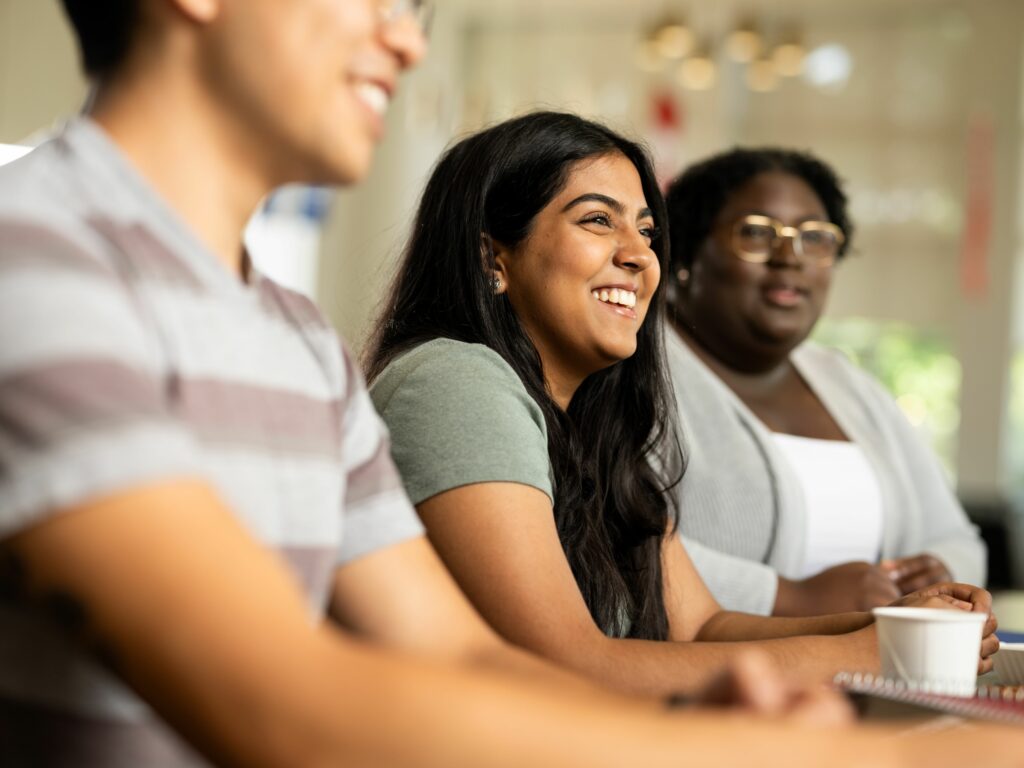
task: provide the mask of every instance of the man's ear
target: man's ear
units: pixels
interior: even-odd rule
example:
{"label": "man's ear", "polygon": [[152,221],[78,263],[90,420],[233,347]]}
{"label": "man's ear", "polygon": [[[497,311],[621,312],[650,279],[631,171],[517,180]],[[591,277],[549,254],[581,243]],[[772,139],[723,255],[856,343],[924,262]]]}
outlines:
{"label": "man's ear", "polygon": [[222,0],[170,0],[171,4],[182,14],[191,20],[197,23],[208,23],[216,19],[222,9]]}
{"label": "man's ear", "polygon": [[491,283],[494,294],[504,293],[508,288],[508,269],[509,249],[486,233],[481,233],[481,258],[484,271]]}

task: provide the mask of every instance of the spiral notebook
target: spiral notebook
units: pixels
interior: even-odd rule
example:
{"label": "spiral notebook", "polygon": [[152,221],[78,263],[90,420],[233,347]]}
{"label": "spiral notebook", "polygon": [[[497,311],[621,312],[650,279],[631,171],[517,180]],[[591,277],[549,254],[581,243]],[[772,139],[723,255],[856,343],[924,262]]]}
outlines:
{"label": "spiral notebook", "polygon": [[862,717],[873,719],[888,719],[921,718],[943,714],[974,720],[982,720],[1024,726],[1024,686],[980,685],[972,698],[930,692],[903,682],[869,674],[853,673],[839,673],[834,680],[835,685],[850,696]]}

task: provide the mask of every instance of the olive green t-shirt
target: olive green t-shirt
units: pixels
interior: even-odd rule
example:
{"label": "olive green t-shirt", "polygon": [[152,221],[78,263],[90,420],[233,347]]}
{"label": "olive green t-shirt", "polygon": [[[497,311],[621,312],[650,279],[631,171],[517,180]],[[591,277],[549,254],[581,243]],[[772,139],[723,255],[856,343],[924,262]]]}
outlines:
{"label": "olive green t-shirt", "polygon": [[485,346],[441,338],[420,345],[400,356],[385,369],[370,388],[373,401],[391,433],[392,455],[414,505],[452,488],[483,482],[514,482],[532,486],[553,497],[546,428],[542,413],[512,368],[497,353]]}

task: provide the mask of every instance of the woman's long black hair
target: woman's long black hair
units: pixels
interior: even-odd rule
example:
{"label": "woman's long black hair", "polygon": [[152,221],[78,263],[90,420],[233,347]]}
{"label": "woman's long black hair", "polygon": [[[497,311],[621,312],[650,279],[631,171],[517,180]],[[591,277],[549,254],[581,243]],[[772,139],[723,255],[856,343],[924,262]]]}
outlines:
{"label": "woman's long black hair", "polygon": [[[619,153],[634,164],[657,226],[665,225],[665,206],[645,150],[603,126],[568,113],[538,112],[501,123],[467,138],[450,148],[438,163],[423,194],[411,237],[387,302],[374,331],[366,363],[371,381],[401,352],[438,337],[486,345],[506,359],[544,413],[555,483],[554,513],[561,544],[595,623],[608,635],[653,639],[668,638],[668,622],[662,591],[661,543],[676,524],[675,510],[667,490],[679,480],[681,468],[672,407],[663,361],[661,316],[664,300],[663,279],[640,329],[635,355],[587,377],[563,412],[553,400],[545,384],[541,360],[505,294],[496,295],[491,284],[493,258],[482,245],[484,234],[512,249],[526,238],[536,215],[563,189],[576,162]],[[651,244],[665,276],[669,249],[665,234]]]}

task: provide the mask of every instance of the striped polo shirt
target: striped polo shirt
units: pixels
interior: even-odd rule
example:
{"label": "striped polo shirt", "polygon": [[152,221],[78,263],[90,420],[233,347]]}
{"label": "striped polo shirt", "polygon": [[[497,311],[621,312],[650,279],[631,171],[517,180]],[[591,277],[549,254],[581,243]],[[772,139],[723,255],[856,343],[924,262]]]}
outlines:
{"label": "striped polo shirt", "polygon": [[[323,615],[335,568],[363,555],[423,534],[390,457],[387,436],[351,358],[312,302],[253,271],[246,283],[225,269],[153,190],[94,122],[81,117],[26,157],[0,170],[0,541],[66,507],[125,488],[181,475],[205,477],[258,540],[279,551],[302,583],[314,614]],[[17,750],[28,764],[125,766],[193,764],[194,758],[123,684],[46,622],[3,598],[0,588],[0,752],[0,765]]]}

